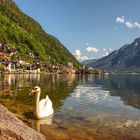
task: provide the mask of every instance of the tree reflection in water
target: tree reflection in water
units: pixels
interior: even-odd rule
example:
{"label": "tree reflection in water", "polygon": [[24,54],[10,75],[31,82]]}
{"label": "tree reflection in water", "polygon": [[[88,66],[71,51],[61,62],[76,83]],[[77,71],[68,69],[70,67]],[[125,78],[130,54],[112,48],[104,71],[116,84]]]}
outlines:
{"label": "tree reflection in water", "polygon": [[[139,87],[140,79],[140,75],[53,75],[41,74],[37,75],[31,74],[21,74],[17,75],[15,74],[7,75],[1,75],[0,82],[0,99],[1,103],[8,107],[13,113],[19,114],[22,119],[28,121],[29,125],[45,135],[47,138],[54,139],[69,139],[74,138],[75,140],[84,139],[101,139],[120,139],[118,140],[136,139],[138,140],[140,137],[140,95],[140,85]],[[40,86],[42,90],[41,98],[44,98],[47,93],[54,104],[53,105],[55,111],[54,115],[46,120],[35,120],[33,114],[35,99],[33,96],[29,96],[29,93],[33,86],[37,85]]]}

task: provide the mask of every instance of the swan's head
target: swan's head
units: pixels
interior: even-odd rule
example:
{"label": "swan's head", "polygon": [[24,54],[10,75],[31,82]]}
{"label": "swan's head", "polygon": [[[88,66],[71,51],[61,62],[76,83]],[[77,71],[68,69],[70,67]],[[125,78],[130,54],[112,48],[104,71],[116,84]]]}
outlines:
{"label": "swan's head", "polygon": [[41,90],[41,88],[37,86],[35,86],[32,90],[31,92],[34,93],[39,93]]}

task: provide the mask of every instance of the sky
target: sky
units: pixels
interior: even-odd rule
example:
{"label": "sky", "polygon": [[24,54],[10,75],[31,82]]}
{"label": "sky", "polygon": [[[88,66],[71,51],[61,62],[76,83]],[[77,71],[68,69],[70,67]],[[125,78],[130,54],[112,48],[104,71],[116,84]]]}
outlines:
{"label": "sky", "polygon": [[56,37],[76,58],[80,61],[91,59],[97,59],[106,56],[114,50],[118,49],[124,45],[133,42],[135,38],[140,37],[140,0],[14,0],[18,6],[23,12],[37,21],[42,27],[46,32]]}

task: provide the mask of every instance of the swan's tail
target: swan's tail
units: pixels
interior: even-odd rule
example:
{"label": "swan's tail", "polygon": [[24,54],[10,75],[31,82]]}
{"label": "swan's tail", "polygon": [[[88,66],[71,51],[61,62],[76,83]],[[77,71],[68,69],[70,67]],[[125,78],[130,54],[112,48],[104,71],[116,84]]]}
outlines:
{"label": "swan's tail", "polygon": [[49,100],[49,96],[47,94],[46,96],[46,100]]}

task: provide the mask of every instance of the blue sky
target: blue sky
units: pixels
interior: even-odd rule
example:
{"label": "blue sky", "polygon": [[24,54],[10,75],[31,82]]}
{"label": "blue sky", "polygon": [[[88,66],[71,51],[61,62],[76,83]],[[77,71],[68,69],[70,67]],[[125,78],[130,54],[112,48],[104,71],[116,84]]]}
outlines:
{"label": "blue sky", "polygon": [[136,38],[140,36],[140,7],[139,9],[140,4],[140,0],[14,0],[21,10],[26,14],[30,16],[38,22],[43,28],[46,32],[54,36],[59,39],[62,44],[72,53],[76,56],[79,61],[94,58],[100,58],[104,56],[109,54],[113,49],[118,49],[125,44],[130,43]]}

